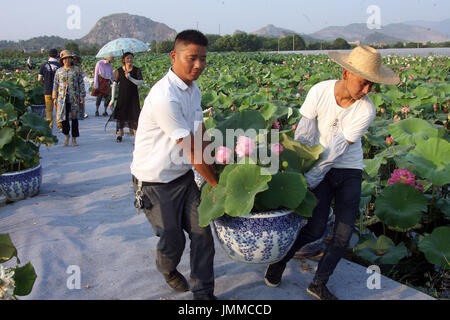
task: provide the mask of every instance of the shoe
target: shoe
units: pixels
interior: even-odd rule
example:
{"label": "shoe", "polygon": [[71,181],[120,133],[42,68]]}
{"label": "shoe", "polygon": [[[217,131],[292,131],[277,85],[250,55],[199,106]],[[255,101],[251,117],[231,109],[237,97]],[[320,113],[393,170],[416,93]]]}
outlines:
{"label": "shoe", "polygon": [[122,142],[122,137],[121,136],[117,136],[116,140],[118,143]]}
{"label": "shoe", "polygon": [[105,112],[101,115],[106,116],[108,116],[108,114],[109,113]]}
{"label": "shoe", "polygon": [[181,292],[185,292],[189,290],[189,286],[187,281],[183,275],[176,270],[167,275],[163,275],[167,283],[170,287],[176,291]]}
{"label": "shoe", "polygon": [[83,116],[83,118],[86,118],[84,119],[88,118],[88,114],[85,113]]}
{"label": "shoe", "polygon": [[338,300],[338,298],[331,293],[328,289],[324,283],[314,284],[316,283],[311,283],[307,289],[307,293],[320,300]]}
{"label": "shoe", "polygon": [[281,282],[282,275],[285,269],[286,265],[286,264],[282,262],[278,262],[268,266],[264,277],[265,283],[268,286],[274,288],[279,286]]}
{"label": "shoe", "polygon": [[207,294],[198,294],[194,293],[193,298],[195,300],[218,300],[218,299],[215,295],[211,293]]}
{"label": "shoe", "polygon": [[95,113],[95,116],[99,116],[99,112],[97,110]]}

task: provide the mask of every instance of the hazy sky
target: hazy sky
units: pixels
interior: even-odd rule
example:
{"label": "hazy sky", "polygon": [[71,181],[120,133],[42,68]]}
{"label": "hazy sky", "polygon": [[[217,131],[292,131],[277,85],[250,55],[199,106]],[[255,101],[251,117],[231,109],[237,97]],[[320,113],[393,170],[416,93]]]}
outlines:
{"label": "hazy sky", "polygon": [[[203,33],[231,34],[236,30],[251,32],[270,24],[303,33],[312,33],[328,26],[345,25],[356,22],[366,22],[372,14],[366,12],[369,6],[376,5],[380,10],[381,25],[412,20],[440,21],[450,17],[450,0],[311,0],[307,1],[299,0],[170,0],[163,1],[151,0],[45,0],[12,0],[2,4],[2,16],[0,20],[0,40],[25,40],[36,36],[55,35],[71,39],[79,38],[87,34],[101,17],[115,13],[128,13],[144,16],[158,22],[162,22],[179,32],[184,29],[198,27]],[[74,8],[80,12],[74,11],[67,11]]]}

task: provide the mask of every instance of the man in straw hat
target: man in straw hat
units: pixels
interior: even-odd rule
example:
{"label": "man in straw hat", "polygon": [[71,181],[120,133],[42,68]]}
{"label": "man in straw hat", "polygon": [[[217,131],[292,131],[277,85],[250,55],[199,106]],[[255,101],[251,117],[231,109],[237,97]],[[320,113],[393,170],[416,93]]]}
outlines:
{"label": "man in straw hat", "polygon": [[363,156],[361,138],[375,117],[376,111],[373,103],[367,95],[374,83],[394,85],[400,81],[393,71],[381,64],[381,57],[378,51],[368,46],[359,46],[350,53],[329,52],[329,57],[344,68],[341,80],[331,80],[320,82],[311,88],[300,110],[302,117],[295,133],[296,140],[309,145],[322,144],[324,151],[316,165],[305,174],[308,187],[314,194],[318,200],[312,216],[301,230],[294,244],[282,261],[269,265],[266,271],[265,281],[268,286],[276,287],[280,284],[282,275],[287,263],[300,248],[321,238],[326,230],[331,204],[334,197],[335,205],[335,222],[333,236],[319,263],[314,279],[306,291],[317,299],[330,300],[338,299],[326,288],[326,283],[344,254],[352,234],[352,228],[359,214],[359,206],[361,190],[363,163]]}

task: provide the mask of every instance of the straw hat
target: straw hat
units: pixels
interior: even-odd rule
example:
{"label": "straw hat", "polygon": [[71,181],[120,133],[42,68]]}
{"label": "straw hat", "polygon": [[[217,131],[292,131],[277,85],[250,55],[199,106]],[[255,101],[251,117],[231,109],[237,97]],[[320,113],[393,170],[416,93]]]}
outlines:
{"label": "straw hat", "polygon": [[398,84],[400,81],[399,77],[390,69],[381,64],[381,54],[375,49],[368,46],[358,46],[349,53],[330,51],[328,54],[331,60],[337,63],[352,73],[372,82],[381,84],[394,85]]}
{"label": "straw hat", "polygon": [[61,51],[59,60],[60,62],[61,64],[63,60],[64,59],[70,57],[74,58],[73,57],[75,56],[68,50],[65,50]]}

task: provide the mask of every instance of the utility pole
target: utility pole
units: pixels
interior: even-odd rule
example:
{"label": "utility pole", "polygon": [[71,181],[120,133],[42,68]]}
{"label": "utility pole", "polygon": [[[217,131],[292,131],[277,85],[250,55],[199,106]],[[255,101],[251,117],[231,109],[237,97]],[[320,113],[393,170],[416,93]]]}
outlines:
{"label": "utility pole", "polygon": [[295,34],[293,34],[293,50],[291,51],[295,51]]}
{"label": "utility pole", "polygon": [[280,38],[278,38],[278,53],[280,50]]}

